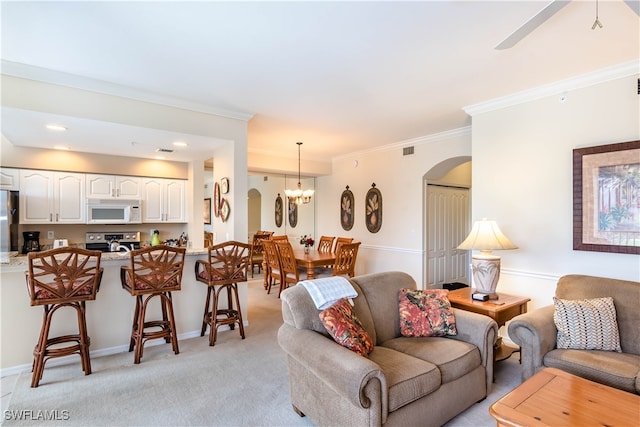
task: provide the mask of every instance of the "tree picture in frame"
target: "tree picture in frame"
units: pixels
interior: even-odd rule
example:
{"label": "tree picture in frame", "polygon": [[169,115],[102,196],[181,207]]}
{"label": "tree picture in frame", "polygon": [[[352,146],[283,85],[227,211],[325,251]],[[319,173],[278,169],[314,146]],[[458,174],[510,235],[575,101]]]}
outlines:
{"label": "tree picture in frame", "polygon": [[573,249],[577,250],[636,254],[640,254],[640,140],[577,149],[573,149]]}

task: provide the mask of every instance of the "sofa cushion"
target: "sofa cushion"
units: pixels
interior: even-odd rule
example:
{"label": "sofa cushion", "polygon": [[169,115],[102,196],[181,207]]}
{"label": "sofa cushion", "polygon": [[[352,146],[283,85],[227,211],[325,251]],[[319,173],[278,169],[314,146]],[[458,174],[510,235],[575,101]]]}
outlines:
{"label": "sofa cushion", "polygon": [[444,337],[400,337],[384,342],[381,346],[393,349],[431,363],[437,366],[440,372],[442,379],[442,383],[448,383],[469,373],[481,365],[481,358],[479,349],[475,346],[466,342]]}
{"label": "sofa cushion", "polygon": [[358,317],[353,313],[353,309],[351,304],[347,298],[342,298],[328,308],[320,312],[319,316],[326,329],[334,340],[341,345],[365,357],[373,350],[373,342],[370,336],[364,329]]}
{"label": "sofa cushion", "polygon": [[368,358],[379,365],[387,380],[388,394],[388,411],[392,412],[437,390],[441,384],[441,377],[437,367],[433,364],[428,362],[389,348],[376,346]]}
{"label": "sofa cushion", "polygon": [[400,331],[403,336],[410,337],[425,337],[436,336],[457,335],[457,332],[454,314],[447,296],[450,291],[443,289],[420,290],[404,289],[400,289],[399,294],[399,305]]}
{"label": "sofa cushion", "polygon": [[554,320],[557,330],[557,347],[563,349],[605,350],[621,352],[620,341],[617,323],[615,306],[611,297],[573,300],[561,299],[554,297]]}
{"label": "sofa cushion", "polygon": [[545,354],[543,362],[545,366],[558,368],[578,376],[623,390],[640,394],[638,379],[640,378],[640,356],[626,353],[620,353],[608,351],[564,349],[555,349]]}

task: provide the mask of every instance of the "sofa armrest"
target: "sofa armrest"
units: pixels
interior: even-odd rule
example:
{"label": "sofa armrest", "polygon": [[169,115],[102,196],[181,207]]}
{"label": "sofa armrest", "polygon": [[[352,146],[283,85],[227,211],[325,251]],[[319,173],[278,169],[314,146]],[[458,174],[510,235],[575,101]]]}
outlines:
{"label": "sofa armrest", "polygon": [[486,368],[487,378],[487,394],[490,393],[493,381],[494,353],[494,345],[498,335],[498,327],[496,322],[490,317],[469,311],[453,308],[454,312],[458,334],[455,336],[451,336],[451,338],[469,343],[475,345],[480,351],[482,365]]}
{"label": "sofa armrest", "polygon": [[[379,366],[374,362],[336,343],[332,340],[314,331],[305,329],[298,329],[285,323],[278,329],[278,343],[288,356],[292,357],[335,392],[347,399],[350,403],[359,408],[368,409],[371,405],[371,401],[382,401],[382,423],[386,419],[388,398],[386,379]],[[297,381],[294,377],[289,381]]]}
{"label": "sofa armrest", "polygon": [[554,307],[552,304],[517,316],[512,319],[508,326],[508,332],[510,339],[521,347],[521,353],[522,375],[523,380],[530,377],[543,367],[543,359],[546,353],[554,349],[556,345],[557,330],[553,319]]}

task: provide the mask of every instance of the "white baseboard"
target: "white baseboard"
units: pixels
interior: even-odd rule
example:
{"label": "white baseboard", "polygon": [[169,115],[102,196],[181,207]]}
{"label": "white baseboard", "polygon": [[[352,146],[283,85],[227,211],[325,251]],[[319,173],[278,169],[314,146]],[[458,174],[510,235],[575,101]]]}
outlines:
{"label": "white baseboard", "polygon": [[[128,344],[124,345],[90,351],[90,357],[95,358],[112,355],[120,353],[128,352],[129,348]],[[32,363],[24,364],[0,369],[0,377],[15,375],[25,372],[31,372],[32,368]],[[73,363],[78,360],[78,354],[50,359],[46,362],[46,366],[58,366],[66,364]],[[200,330],[195,330],[184,333],[178,334],[178,341],[193,338],[200,337]],[[153,340],[144,343],[146,347],[166,344],[163,340]],[[223,332],[231,330],[229,326],[226,326],[219,329],[219,332]],[[248,321],[243,321],[244,327],[248,326]],[[206,333],[204,339],[208,339],[208,335]]]}

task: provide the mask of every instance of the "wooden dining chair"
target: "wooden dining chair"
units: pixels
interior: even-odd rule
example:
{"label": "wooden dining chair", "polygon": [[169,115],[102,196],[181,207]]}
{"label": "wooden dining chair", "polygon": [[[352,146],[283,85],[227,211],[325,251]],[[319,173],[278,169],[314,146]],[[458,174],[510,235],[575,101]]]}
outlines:
{"label": "wooden dining chair", "polygon": [[213,233],[211,232],[204,231],[204,248],[209,248],[207,247],[213,246]]}
{"label": "wooden dining chair", "polygon": [[264,287],[268,294],[269,294],[273,285],[277,283],[280,285],[281,281],[281,270],[280,259],[277,246],[276,245],[276,241],[270,239],[263,241],[265,265],[264,266]]}
{"label": "wooden dining chair", "polygon": [[261,271],[264,260],[264,248],[262,242],[265,240],[270,238],[273,232],[263,231],[258,231],[253,235],[252,247],[249,264],[251,272],[251,277],[254,278],[254,270],[256,265],[258,268],[258,274]]}
{"label": "wooden dining chair", "polygon": [[335,239],[335,236],[321,236],[317,246],[317,250],[320,252],[331,252],[333,249],[333,243]]}
{"label": "wooden dining chair", "polygon": [[286,235],[272,235],[271,238],[271,240],[277,241],[281,241],[285,240],[288,241],[288,236]]}
{"label": "wooden dining chair", "polygon": [[[201,337],[205,332],[208,324],[210,328],[209,345],[214,347],[217,337],[217,328],[223,325],[228,325],[232,331],[237,323],[240,332],[241,338],[245,339],[245,334],[238,290],[238,283],[247,282],[247,272],[249,265],[251,245],[236,241],[228,241],[210,247],[208,251],[208,260],[196,260],[195,267],[195,276],[196,280],[207,285],[207,293],[201,330]],[[226,291],[227,297],[227,308],[220,308],[220,295],[222,291]]]}
{"label": "wooden dining chair", "polygon": [[278,250],[281,270],[280,285],[278,296],[279,297],[284,289],[288,288],[290,284],[296,285],[299,281],[299,272],[292,246],[288,240],[279,240],[275,242]]}
{"label": "wooden dining chair", "polygon": [[337,253],[340,245],[344,243],[351,243],[353,242],[353,238],[343,237],[337,237],[336,240],[335,245],[334,252]]}
{"label": "wooden dining chair", "polygon": [[[179,354],[178,337],[175,320],[172,299],[172,292],[180,291],[186,249],[164,245],[158,245],[131,251],[129,255],[129,266],[121,266],[121,287],[136,298],[130,341],[129,351],[135,350],[134,357],[134,364],[139,364],[143,354],[144,345],[148,340],[163,338],[167,343],[171,343],[174,354]],[[148,304],[156,297],[159,299],[162,316],[161,320],[146,320]]]}
{"label": "wooden dining chair", "polygon": [[331,268],[323,269],[318,273],[316,274],[316,278],[335,276],[342,276],[355,277],[355,266],[359,247],[362,242],[355,242],[353,243],[343,243],[339,246],[335,263]]}
{"label": "wooden dining chair", "polygon": [[[87,330],[85,301],[95,300],[101,282],[102,270],[100,266],[101,252],[69,247],[64,247],[44,251],[27,253],[28,269],[25,275],[31,306],[43,306],[44,314],[39,338],[33,352],[32,378],[31,387],[37,387],[43,375],[45,363],[52,358],[79,354],[83,371],[87,375],[91,374],[91,367],[89,351],[90,341]],[[54,313],[64,307],[70,307],[76,310],[79,333],[49,338],[49,334]]]}

